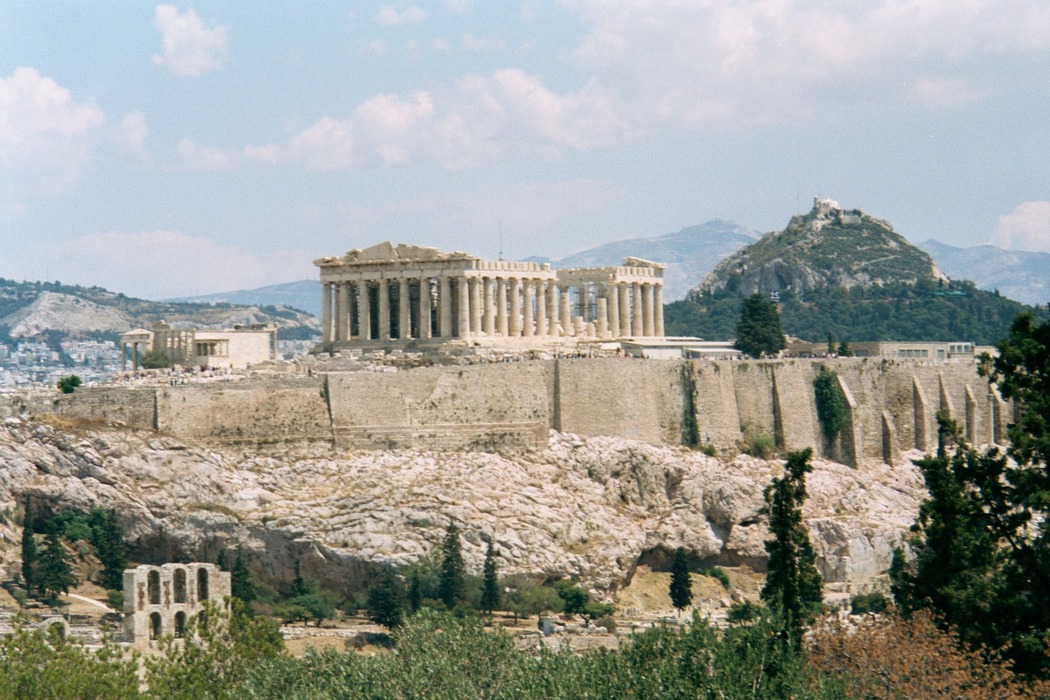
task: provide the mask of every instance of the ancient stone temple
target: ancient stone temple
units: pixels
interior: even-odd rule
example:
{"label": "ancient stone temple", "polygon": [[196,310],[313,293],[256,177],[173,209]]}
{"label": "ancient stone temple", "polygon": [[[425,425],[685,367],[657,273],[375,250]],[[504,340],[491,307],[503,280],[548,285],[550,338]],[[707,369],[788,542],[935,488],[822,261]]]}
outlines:
{"label": "ancient stone temple", "polygon": [[664,265],[635,258],[625,258],[622,266],[555,270],[547,263],[489,261],[460,252],[446,253],[433,248],[385,243],[365,249],[354,249],[343,256],[317,259],[323,291],[322,349],[359,346],[423,345],[457,341],[531,344],[536,345],[575,340],[609,340],[664,336],[662,293]]}

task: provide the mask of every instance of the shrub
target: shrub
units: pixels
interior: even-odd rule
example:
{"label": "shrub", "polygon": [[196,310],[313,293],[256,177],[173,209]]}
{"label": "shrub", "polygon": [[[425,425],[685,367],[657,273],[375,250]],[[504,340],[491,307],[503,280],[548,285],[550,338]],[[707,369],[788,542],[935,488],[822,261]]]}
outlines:
{"label": "shrub", "polygon": [[887,610],[888,602],[884,594],[877,592],[856,595],[851,598],[851,610],[852,614],[859,615],[869,613],[882,613]]}
{"label": "shrub", "polygon": [[82,385],[82,379],[78,376],[74,374],[59,379],[57,386],[60,391],[65,394],[70,394],[74,392],[76,388]]}
{"label": "shrub", "polygon": [[756,604],[750,601],[744,601],[746,602],[733,604],[730,608],[727,614],[727,620],[731,623],[735,623],[751,622],[758,618],[762,610],[762,606]]}
{"label": "shrub", "polygon": [[167,354],[162,350],[148,350],[142,355],[141,362],[142,369],[157,369],[168,368],[170,365],[170,360]]}
{"label": "shrub", "polygon": [[839,384],[837,374],[833,371],[822,365],[818,374],[814,380],[814,395],[818,418],[827,441],[833,441],[845,426],[847,418],[847,404],[845,396]]}
{"label": "shrub", "polygon": [[725,570],[717,566],[703,568],[698,571],[701,575],[713,578],[719,581],[724,588],[728,589],[730,586],[729,578]]}
{"label": "shrub", "polygon": [[110,607],[119,612],[123,610],[124,596],[123,591],[113,590],[107,590],[106,597],[107,603]]}
{"label": "shrub", "polygon": [[744,426],[742,451],[747,454],[762,459],[770,459],[776,455],[776,444],[774,438],[752,425]]}

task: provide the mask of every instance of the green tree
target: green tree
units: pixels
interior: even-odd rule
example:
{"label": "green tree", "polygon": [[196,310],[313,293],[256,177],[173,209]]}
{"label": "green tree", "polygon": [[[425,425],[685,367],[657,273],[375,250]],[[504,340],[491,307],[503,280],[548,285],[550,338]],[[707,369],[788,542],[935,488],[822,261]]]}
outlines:
{"label": "green tree", "polygon": [[466,573],[458,528],[454,522],[450,520],[442,547],[443,557],[441,568],[438,593],[439,597],[450,610],[458,603],[464,599]]}
{"label": "green tree", "polygon": [[739,321],[736,327],[736,348],[749,355],[756,358],[766,354],[773,354],[785,348],[787,343],[781,328],[779,315],[776,305],[764,295],[757,293],[743,300]]}
{"label": "green tree", "polygon": [[123,575],[128,563],[128,552],[114,510],[106,510],[94,507],[89,517],[89,522],[91,537],[90,541],[103,567],[98,582],[104,587],[111,590],[123,590]]}
{"label": "green tree", "polygon": [[314,586],[302,576],[300,559],[296,558],[294,565],[294,569],[293,580],[289,596],[291,598],[297,598],[315,592],[317,586]]}
{"label": "green tree", "polygon": [[1032,314],[1021,314],[1011,325],[1009,335],[997,343],[998,357],[982,357],[981,372],[996,384],[1004,399],[1016,401],[1019,410],[1008,430],[1010,446],[1004,455],[995,446],[980,453],[962,440],[954,423],[941,418],[938,454],[918,461],[930,495],[921,507],[912,547],[916,559],[910,568],[899,561],[894,568],[894,593],[906,609],[929,607],[938,612],[970,645],[1001,649],[1017,670],[1030,675],[1050,676],[1050,602],[1045,594],[1045,582],[1050,580],[1050,538],[1047,531],[1047,518],[1050,514],[1050,323],[1037,321]]}
{"label": "green tree", "polygon": [[76,388],[82,385],[82,379],[74,374],[60,378],[57,384],[58,389],[65,394],[70,394],[74,392]]}
{"label": "green tree", "polygon": [[490,537],[483,566],[483,584],[480,605],[481,610],[485,611],[490,617],[495,609],[499,607],[501,602],[501,592],[499,582],[496,558],[493,542]]}
{"label": "green tree", "polygon": [[375,577],[368,590],[366,608],[369,619],[376,624],[392,629],[399,627],[403,624],[406,599],[404,586],[400,579],[392,572],[388,570],[383,570]]}
{"label": "green tree", "polygon": [[675,608],[679,613],[691,604],[693,596],[688,562],[684,548],[678,547],[674,555],[671,568],[671,577],[669,591],[672,603]]}
{"label": "green tree", "polygon": [[38,588],[37,568],[38,564],[38,556],[35,537],[32,525],[32,511],[31,496],[27,495],[24,504],[23,530],[21,542],[21,569],[23,584],[27,592],[31,594]]}
{"label": "green tree", "polygon": [[59,594],[66,594],[70,588],[77,584],[78,580],[73,571],[71,557],[55,532],[51,532],[46,535],[44,547],[39,557],[37,575],[37,582],[40,590],[44,597],[51,601],[57,600]]}
{"label": "green tree", "polygon": [[238,547],[231,573],[231,595],[238,598],[247,604],[256,600],[257,594],[243,551]]}
{"label": "green tree", "polygon": [[170,360],[166,352],[162,350],[155,350],[151,349],[144,352],[141,358],[141,366],[145,369],[161,369],[170,367]]}
{"label": "green tree", "polygon": [[802,516],[802,506],[806,498],[805,474],[811,472],[812,448],[789,453],[785,466],[785,474],[779,478],[774,478],[764,491],[765,505],[762,512],[769,516],[769,527],[772,538],[764,545],[769,556],[766,582],[761,592],[761,598],[780,609],[792,631],[800,637],[801,630],[818,610],[822,600],[822,579],[815,565],[815,557]]}
{"label": "green tree", "polygon": [[853,353],[849,345],[848,341],[844,339],[839,343],[837,354],[841,357],[852,357]]}
{"label": "green tree", "polygon": [[837,374],[822,364],[818,373],[813,382],[814,386],[814,395],[818,420],[821,426],[825,437],[830,444],[845,426],[847,419],[847,401],[839,383]]}

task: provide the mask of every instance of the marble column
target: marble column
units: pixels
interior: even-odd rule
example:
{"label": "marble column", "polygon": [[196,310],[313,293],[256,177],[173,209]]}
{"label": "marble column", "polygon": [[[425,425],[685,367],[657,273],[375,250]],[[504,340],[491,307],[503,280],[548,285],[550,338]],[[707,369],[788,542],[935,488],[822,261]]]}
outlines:
{"label": "marble column", "polygon": [[665,333],[664,324],[664,311],[662,299],[662,284],[655,284],[653,294],[655,317],[655,326],[654,331],[656,336],[660,337],[664,337]]}
{"label": "marble column", "polygon": [[596,332],[598,337],[603,338],[608,337],[608,316],[607,299],[599,296],[596,303],[597,305]]}
{"label": "marble column", "polygon": [[621,336],[620,323],[619,291],[617,285],[613,284],[606,287],[609,327],[610,337],[617,338]]}
{"label": "marble column", "polygon": [[653,284],[646,283],[642,285],[643,328],[643,332],[646,337],[652,337],[654,333],[653,293]]}
{"label": "marble column", "polygon": [[346,340],[353,340],[353,331],[355,320],[357,316],[357,294],[359,285],[355,283],[347,282],[347,325]]}
{"label": "marble column", "polygon": [[391,339],[389,281],[381,278],[378,282],[378,311],[379,317],[378,322],[379,340],[383,341],[387,341]]}
{"label": "marble column", "polygon": [[558,293],[559,289],[552,280],[548,283],[547,292],[548,335],[556,337],[560,335],[559,329],[558,308]]}
{"label": "marble column", "polygon": [[514,277],[509,280],[509,320],[508,325],[509,335],[513,337],[518,337],[522,335],[521,278]]}
{"label": "marble column", "polygon": [[573,331],[571,309],[571,301],[568,287],[559,287],[561,306],[561,318],[562,334],[566,336],[573,336]]}
{"label": "marble column", "polygon": [[439,285],[439,326],[438,333],[441,338],[450,338],[454,335],[452,327],[452,311],[451,282],[449,277],[441,277]]}
{"label": "marble column", "polygon": [[471,336],[471,289],[477,289],[466,277],[459,277],[457,281],[458,305],[458,336],[462,339]]}
{"label": "marble column", "polygon": [[369,287],[367,281],[362,280],[358,284],[359,295],[358,296],[358,314],[359,340],[371,340],[371,310],[369,296]]}
{"label": "marble column", "polygon": [[432,300],[430,279],[425,277],[419,279],[419,332],[418,337],[422,339],[430,338],[432,335],[432,317],[431,310]]}
{"label": "marble column", "polygon": [[322,308],[322,342],[326,344],[331,342],[332,338],[332,283],[323,281],[322,286],[323,291]]}
{"label": "marble column", "polygon": [[399,281],[399,294],[398,315],[399,339],[407,339],[412,337],[411,332],[411,312],[409,288],[409,283],[407,278],[401,278]]}
{"label": "marble column", "polygon": [[508,323],[509,319],[508,306],[508,287],[507,280],[501,277],[497,279],[497,286],[496,284],[497,296],[496,305],[497,331],[500,336],[505,337],[508,335]]}
{"label": "marble column", "polygon": [[349,303],[349,284],[344,281],[336,284],[335,323],[335,341],[346,341],[348,337]]}
{"label": "marble column", "polygon": [[535,292],[535,281],[527,278],[524,285],[524,296],[522,330],[524,337],[532,337],[534,334],[534,314]]}
{"label": "marble column", "polygon": [[636,282],[631,284],[633,296],[632,311],[632,335],[636,337],[644,336],[643,308],[641,284]]}
{"label": "marble column", "polygon": [[483,293],[484,299],[484,331],[487,336],[491,337],[495,336],[496,326],[495,287],[494,279],[487,276],[484,280],[484,289]]}
{"label": "marble column", "polygon": [[544,280],[539,280],[536,284],[536,336],[544,336],[548,335],[547,306],[547,291],[548,283]]}
{"label": "marble column", "polygon": [[621,337],[630,336],[632,331],[630,320],[630,298],[628,285],[624,283],[617,283],[617,287],[619,294],[620,328],[620,333]]}
{"label": "marble column", "polygon": [[482,321],[484,308],[482,302],[483,280],[475,277],[469,278],[470,298],[470,333],[475,336],[482,334]]}

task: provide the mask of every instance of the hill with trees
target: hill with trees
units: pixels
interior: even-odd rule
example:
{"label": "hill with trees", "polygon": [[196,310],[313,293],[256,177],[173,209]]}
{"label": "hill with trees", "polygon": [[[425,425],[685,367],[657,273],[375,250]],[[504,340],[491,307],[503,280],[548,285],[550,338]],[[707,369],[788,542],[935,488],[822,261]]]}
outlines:
{"label": "hill with trees", "polygon": [[667,305],[665,313],[667,334],[717,339],[734,338],[744,297],[757,293],[777,298],[783,332],[811,342],[822,342],[831,334],[838,340],[857,341],[888,340],[964,340],[988,345],[1006,334],[1014,317],[1030,308],[997,293],[979,290],[973,282],[951,280],[941,273],[931,258],[894,231],[889,223],[856,210],[844,211],[828,200],[819,200],[809,214],[793,217],[786,230],[766,234],[762,239],[725,259],[684,300]]}

